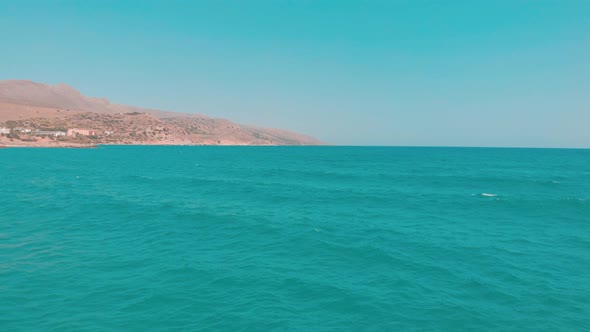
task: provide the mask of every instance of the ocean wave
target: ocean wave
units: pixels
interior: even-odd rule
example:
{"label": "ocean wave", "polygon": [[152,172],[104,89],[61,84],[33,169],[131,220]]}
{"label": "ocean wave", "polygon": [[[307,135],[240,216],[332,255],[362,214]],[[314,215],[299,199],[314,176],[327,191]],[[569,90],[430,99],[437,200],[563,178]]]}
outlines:
{"label": "ocean wave", "polygon": [[[0,165],[3,184],[0,188],[0,294],[0,330],[27,330],[272,330],[321,331],[358,330],[583,330],[590,315],[586,302],[590,295],[586,280],[589,253],[590,175],[587,171],[590,155],[534,151],[420,149],[304,148],[247,149],[183,147],[181,155],[175,147],[102,147],[84,155],[71,150],[59,160],[44,162],[70,166],[55,173],[53,167],[30,166],[31,157],[41,158],[33,148]],[[521,158],[524,152],[535,158]]]}

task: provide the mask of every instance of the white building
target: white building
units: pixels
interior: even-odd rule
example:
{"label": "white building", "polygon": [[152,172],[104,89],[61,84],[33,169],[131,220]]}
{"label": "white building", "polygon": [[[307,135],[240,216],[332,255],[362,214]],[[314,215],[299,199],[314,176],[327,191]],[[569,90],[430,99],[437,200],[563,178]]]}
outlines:
{"label": "white building", "polygon": [[31,133],[32,131],[32,130],[28,128],[17,127],[13,129],[13,131],[23,133]]}
{"label": "white building", "polygon": [[0,134],[10,134],[10,132],[11,132],[9,128],[1,127],[0,128]]}
{"label": "white building", "polygon": [[52,137],[66,136],[66,132],[60,131],[33,131],[35,132],[31,132],[36,136],[54,136]]}

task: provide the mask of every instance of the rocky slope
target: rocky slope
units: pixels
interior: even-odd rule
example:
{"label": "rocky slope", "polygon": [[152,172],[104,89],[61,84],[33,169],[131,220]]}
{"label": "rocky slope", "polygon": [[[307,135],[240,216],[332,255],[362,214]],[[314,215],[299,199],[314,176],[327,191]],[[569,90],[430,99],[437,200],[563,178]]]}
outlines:
{"label": "rocky slope", "polygon": [[[0,135],[0,145],[33,145],[52,146],[86,144],[154,144],[229,145],[316,145],[322,143],[315,138],[279,129],[271,129],[240,125],[224,119],[217,119],[198,114],[177,113],[110,103],[107,99],[101,98],[86,97],[72,87],[62,84],[53,86],[29,81],[0,81],[0,128],[9,128],[13,133]],[[38,133],[45,131],[64,132],[73,128],[90,130],[92,135],[53,136],[41,137]]]}

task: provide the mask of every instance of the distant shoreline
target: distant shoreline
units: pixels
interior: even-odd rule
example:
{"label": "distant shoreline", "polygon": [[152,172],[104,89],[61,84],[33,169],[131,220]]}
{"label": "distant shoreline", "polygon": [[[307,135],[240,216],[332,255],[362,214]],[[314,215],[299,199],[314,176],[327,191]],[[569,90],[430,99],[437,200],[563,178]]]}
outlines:
{"label": "distant shoreline", "polygon": [[99,146],[95,144],[91,144],[93,145],[0,145],[0,149],[3,148],[96,148]]}
{"label": "distant shoreline", "polygon": [[97,144],[81,145],[0,145],[0,149],[5,149],[24,148],[28,149],[41,148],[60,148],[83,149],[89,149],[98,148],[102,146],[158,146],[162,147],[166,146],[175,147],[191,147],[195,146],[212,147],[216,146],[217,147],[330,147],[349,148],[353,147],[360,148],[405,148],[428,149],[491,149],[519,149],[542,150],[546,149],[557,150],[590,150],[590,148],[572,147],[489,147],[485,146],[481,147],[473,146],[400,146],[393,145],[389,146],[359,145],[331,145],[327,144],[319,145],[274,145],[240,144],[150,144],[140,143],[124,144],[118,143],[114,144],[102,143]]}
{"label": "distant shoreline", "polygon": [[327,145],[268,145],[246,144],[179,144],[147,144],[143,143],[123,144],[107,144],[102,143],[98,144],[76,145],[65,144],[61,145],[0,145],[0,149],[5,148],[59,148],[88,149],[97,148],[101,146],[175,146],[179,147],[184,146],[208,146],[231,147],[268,147],[291,146],[298,146],[302,147],[307,146],[329,146]]}

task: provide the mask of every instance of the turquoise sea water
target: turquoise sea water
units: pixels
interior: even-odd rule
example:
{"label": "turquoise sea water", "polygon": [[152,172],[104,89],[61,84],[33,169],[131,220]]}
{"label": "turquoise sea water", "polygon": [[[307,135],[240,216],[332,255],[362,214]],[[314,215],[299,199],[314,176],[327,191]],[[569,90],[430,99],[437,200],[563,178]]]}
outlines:
{"label": "turquoise sea water", "polygon": [[394,331],[398,330],[483,331],[574,331],[590,329],[590,150],[312,147],[142,147],[123,146],[92,149],[1,149],[0,159],[0,331],[196,331]]}

